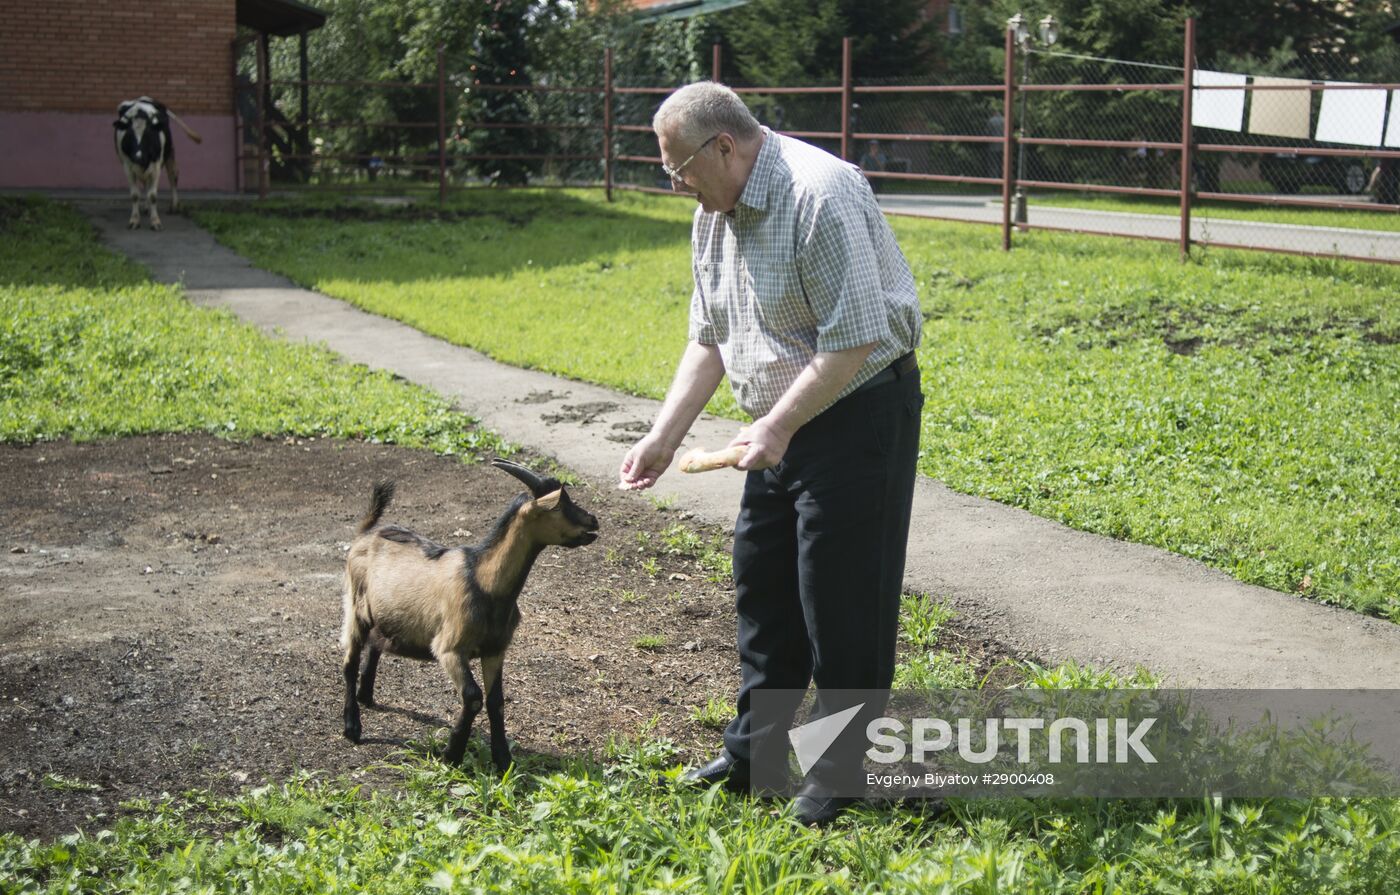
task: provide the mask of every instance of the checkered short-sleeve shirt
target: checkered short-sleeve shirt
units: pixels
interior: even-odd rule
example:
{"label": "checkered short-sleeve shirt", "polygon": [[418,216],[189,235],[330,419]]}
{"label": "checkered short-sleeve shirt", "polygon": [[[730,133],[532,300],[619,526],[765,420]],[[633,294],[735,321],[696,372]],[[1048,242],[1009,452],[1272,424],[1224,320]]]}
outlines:
{"label": "checkered short-sleeve shirt", "polygon": [[832,352],[874,343],[878,344],[838,400],[919,344],[922,323],[913,277],[868,184],[855,167],[809,144],[765,130],[763,145],[733,214],[695,212],[692,241],[695,288],[691,301],[689,339],[718,346],[737,401],[755,419],[769,412],[817,352]]}

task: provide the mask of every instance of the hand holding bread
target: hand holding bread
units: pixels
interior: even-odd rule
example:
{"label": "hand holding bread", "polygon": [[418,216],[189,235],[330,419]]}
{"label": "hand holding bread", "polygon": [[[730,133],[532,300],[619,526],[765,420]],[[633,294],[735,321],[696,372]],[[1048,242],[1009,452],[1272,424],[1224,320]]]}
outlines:
{"label": "hand holding bread", "polygon": [[706,451],[699,449],[692,449],[682,456],[678,465],[683,473],[695,473],[736,466],[743,458],[750,445],[740,444],[716,451]]}

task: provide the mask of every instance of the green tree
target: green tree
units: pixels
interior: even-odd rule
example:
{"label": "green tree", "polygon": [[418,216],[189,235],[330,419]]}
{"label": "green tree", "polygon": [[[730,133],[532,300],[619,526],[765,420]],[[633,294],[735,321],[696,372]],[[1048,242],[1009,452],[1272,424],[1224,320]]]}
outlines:
{"label": "green tree", "polygon": [[[532,123],[536,118],[531,95],[523,90],[477,90],[477,86],[527,87],[531,85],[531,15],[534,4],[528,0],[494,0],[486,5],[485,16],[477,25],[470,68],[470,85],[467,89],[467,112],[480,122],[495,125],[519,125]],[[528,127],[468,127],[471,152],[478,155],[527,155],[539,153],[541,142],[537,131]],[[527,183],[531,173],[538,170],[540,164],[535,160],[502,158],[478,161],[475,166],[495,184],[518,185]]]}
{"label": "green tree", "polygon": [[877,4],[849,0],[758,0],[714,17],[725,48],[725,80],[758,85],[794,85],[831,83],[841,78],[842,38],[852,37],[852,69],[862,79],[916,78],[935,64],[940,23],[927,17],[925,0],[886,0]]}
{"label": "green tree", "polygon": [[[463,68],[482,12],[480,5],[446,0],[318,0],[317,6],[327,13],[326,25],[308,35],[308,58],[311,79],[325,81],[404,81],[430,84],[436,81],[438,46],[444,46],[448,71]],[[437,91],[426,89],[316,86],[310,89],[310,115],[311,121],[420,123],[437,120]],[[365,157],[420,157],[436,152],[436,133],[429,128],[312,128],[320,141],[316,148],[323,157],[359,157],[359,161],[323,162],[322,173],[364,166]],[[277,37],[270,43],[273,80],[291,80],[299,77],[298,40]],[[298,89],[285,87],[275,92],[274,102],[291,119],[299,110]],[[240,60],[240,71],[251,75],[253,70],[251,51]],[[449,100],[449,116],[456,106]]]}

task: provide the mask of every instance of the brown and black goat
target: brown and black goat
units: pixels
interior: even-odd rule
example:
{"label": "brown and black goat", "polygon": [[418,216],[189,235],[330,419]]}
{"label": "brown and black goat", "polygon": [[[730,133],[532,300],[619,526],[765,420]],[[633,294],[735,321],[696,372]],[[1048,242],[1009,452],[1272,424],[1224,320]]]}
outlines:
{"label": "brown and black goat", "polygon": [[[504,727],[502,669],[503,657],[521,617],[516,603],[537,556],[547,546],[581,547],[597,539],[598,524],[595,517],[574,503],[559,480],[542,477],[521,465],[498,459],[493,464],[523,482],[531,493],[518,495],[481,544],[450,548],[436,544],[406,529],[378,523],[394,494],[392,482],[376,485],[368,512],[348,553],[343,608],[344,736],[356,743],[361,739],[360,704],[372,707],[376,673],[382,652],[440,663],[462,698],[462,710],[453,727],[444,757],[449,763],[460,763],[474,718],[483,706],[482,692],[471,672],[468,660],[479,658],[490,730],[491,759],[502,773],[511,763]],[[368,645],[362,672],[359,668],[361,652]]]}

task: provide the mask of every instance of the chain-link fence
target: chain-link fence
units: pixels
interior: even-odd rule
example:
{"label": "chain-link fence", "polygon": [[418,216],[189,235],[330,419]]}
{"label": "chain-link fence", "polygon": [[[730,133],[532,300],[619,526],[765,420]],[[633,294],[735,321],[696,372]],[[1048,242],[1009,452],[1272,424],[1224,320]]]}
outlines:
{"label": "chain-link fence", "polygon": [[[781,87],[734,84],[761,122],[778,132],[804,139],[861,166],[888,211],[1000,224],[1008,247],[1014,226],[1105,233],[1204,244],[1400,261],[1400,198],[1396,194],[1400,146],[1400,70],[1373,84],[1343,83],[1339,73],[1319,69],[1258,73],[1228,63],[1196,64],[1191,54],[1192,26],[1180,60],[1114,60],[1007,42],[1002,83],[975,83],[956,72],[936,72],[897,83],[846,76],[838,83]],[[268,91],[259,111],[253,77],[240,79],[239,110],[268,136],[249,156],[262,159],[271,183],[341,184],[439,182],[439,188],[476,183],[569,184],[670,191],[649,125],[653,112],[675,85],[656,85],[622,53],[609,52],[594,65],[534,73],[532,84],[490,84],[446,61],[436,84],[290,78],[263,62]]]}

